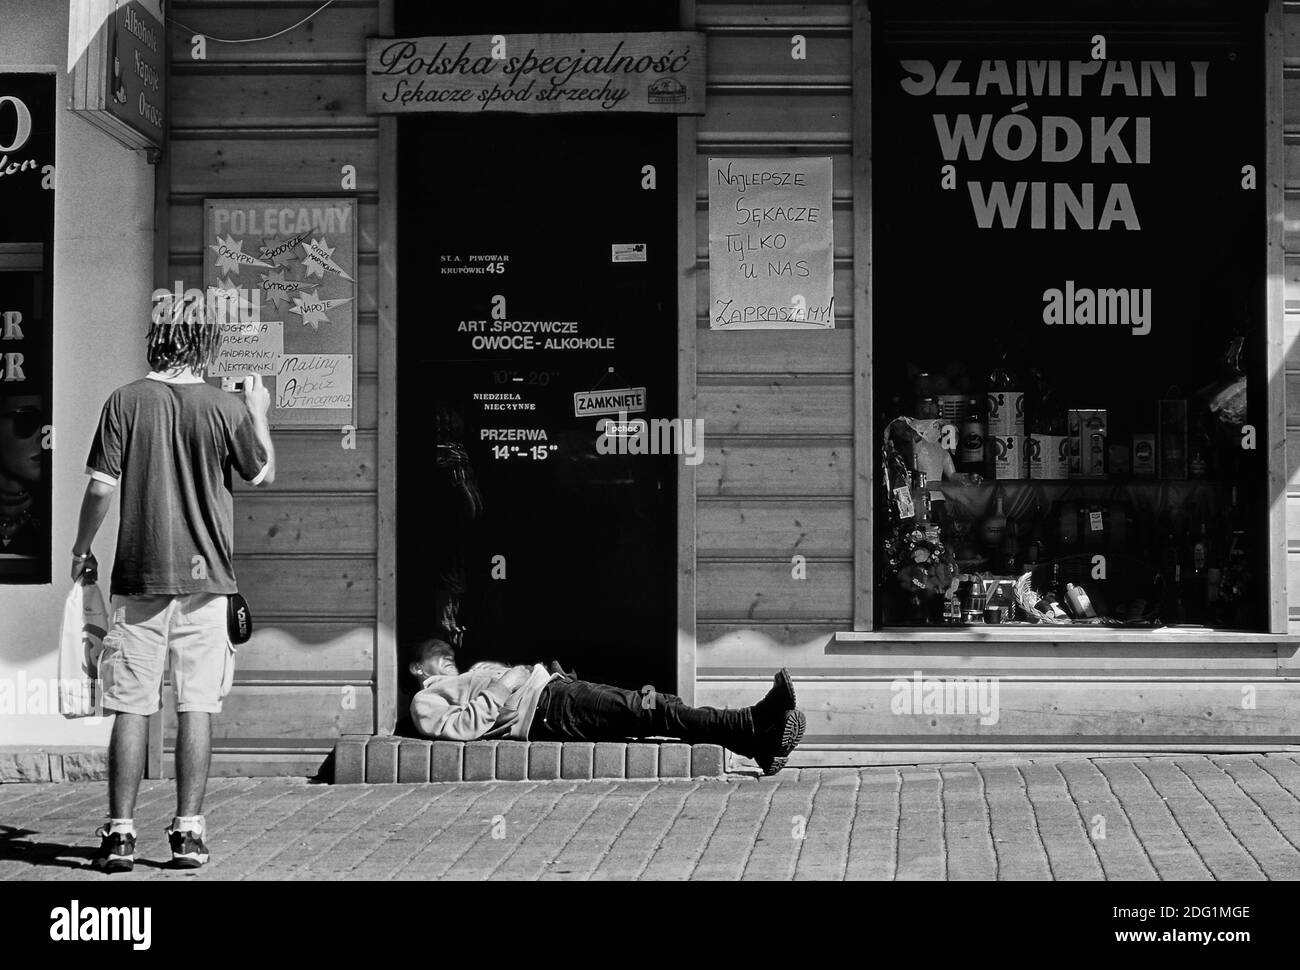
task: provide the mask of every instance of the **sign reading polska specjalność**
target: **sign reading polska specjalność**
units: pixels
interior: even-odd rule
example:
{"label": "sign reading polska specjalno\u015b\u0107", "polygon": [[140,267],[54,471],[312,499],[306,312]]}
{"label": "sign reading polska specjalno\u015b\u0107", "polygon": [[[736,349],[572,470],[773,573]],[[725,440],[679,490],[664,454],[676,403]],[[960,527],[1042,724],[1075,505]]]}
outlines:
{"label": "sign reading polska specjalno\u015b\u0107", "polygon": [[834,327],[834,263],[832,209],[832,165],[830,157],[770,156],[708,159],[710,320],[711,329],[830,329]]}
{"label": "sign reading polska specjalno\u015b\u0107", "polygon": [[674,32],[475,35],[413,38],[370,38],[367,43],[366,99],[368,113],[448,112],[465,113],[648,113],[701,115],[705,109],[705,40],[699,32]]}

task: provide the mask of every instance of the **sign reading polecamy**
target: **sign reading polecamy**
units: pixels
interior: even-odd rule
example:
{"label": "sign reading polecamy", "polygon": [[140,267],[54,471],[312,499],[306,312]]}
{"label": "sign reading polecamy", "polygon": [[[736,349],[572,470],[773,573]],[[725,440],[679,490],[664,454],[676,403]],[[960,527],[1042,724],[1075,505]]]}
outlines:
{"label": "sign reading polecamy", "polygon": [[284,353],[284,325],[282,321],[257,321],[218,325],[221,332],[219,349],[207,373],[213,377],[242,377],[249,374],[276,375],[279,359]]}
{"label": "sign reading polecamy", "polygon": [[[239,324],[266,323],[266,329],[233,328],[225,333],[221,358],[209,374],[214,378],[240,378],[251,372],[263,375],[272,399],[271,428],[336,428],[355,424],[356,373],[301,374],[293,387],[281,388],[282,361],[292,358],[332,363],[356,361],[356,317],[364,289],[358,255],[357,203],[355,199],[314,197],[211,198],[204,200],[203,252],[205,285],[232,296]],[[228,311],[226,317],[233,325],[236,314]]]}
{"label": "sign reading polecamy", "polygon": [[829,156],[709,158],[708,169],[710,262],[710,326],[714,329],[826,329],[834,327],[833,278],[832,170]]}
{"label": "sign reading polecamy", "polygon": [[438,112],[607,113],[703,114],[705,109],[705,42],[701,32],[674,31],[670,32],[530,34],[404,38],[370,38],[367,43],[367,112],[372,113]]}
{"label": "sign reading polecamy", "polygon": [[645,412],[646,388],[637,387],[574,393],[574,412],[576,417],[596,415]]}
{"label": "sign reading polecamy", "polygon": [[275,400],[275,406],[285,409],[347,409],[353,406],[352,381],[352,354],[294,354],[281,356],[277,362]]}

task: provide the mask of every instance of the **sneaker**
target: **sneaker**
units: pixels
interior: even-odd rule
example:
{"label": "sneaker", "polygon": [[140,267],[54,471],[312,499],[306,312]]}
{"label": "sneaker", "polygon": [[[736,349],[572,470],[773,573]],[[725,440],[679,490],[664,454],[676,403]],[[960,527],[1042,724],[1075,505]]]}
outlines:
{"label": "sneaker", "polygon": [[173,866],[179,868],[197,868],[209,862],[209,852],[200,834],[189,830],[173,830],[169,825],[166,831],[171,849]]}
{"label": "sneaker", "polygon": [[129,872],[133,870],[136,836],[132,833],[110,833],[108,825],[104,825],[94,833],[102,839],[99,850],[92,859],[91,867],[105,873]]}
{"label": "sneaker", "polygon": [[788,757],[801,741],[806,727],[806,717],[802,711],[790,710],[778,725],[764,733],[762,740],[764,749],[754,758],[765,777],[776,774],[785,767]]}

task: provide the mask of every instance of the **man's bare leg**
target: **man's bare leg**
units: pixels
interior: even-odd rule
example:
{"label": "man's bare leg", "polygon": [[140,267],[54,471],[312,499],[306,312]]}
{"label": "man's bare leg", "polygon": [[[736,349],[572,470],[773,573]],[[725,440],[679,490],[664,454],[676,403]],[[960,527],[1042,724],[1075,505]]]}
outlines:
{"label": "man's bare leg", "polygon": [[177,790],[177,817],[201,816],[210,764],[211,744],[211,715],[207,712],[190,711],[178,714],[178,733],[176,753]]}
{"label": "man's bare leg", "polygon": [[133,819],[139,787],[145,767],[147,744],[147,716],[125,713],[117,713],[110,738],[109,759],[109,781],[110,819]]}

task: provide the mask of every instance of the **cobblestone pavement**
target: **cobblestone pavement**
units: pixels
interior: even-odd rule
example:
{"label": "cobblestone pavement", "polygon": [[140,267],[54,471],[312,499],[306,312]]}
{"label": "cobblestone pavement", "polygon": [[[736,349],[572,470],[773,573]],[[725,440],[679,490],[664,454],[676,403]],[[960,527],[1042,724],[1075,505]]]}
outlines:
{"label": "cobblestone pavement", "polygon": [[1107,757],[887,768],[790,770],[772,779],[734,778],[723,781],[513,782],[424,785],[327,786],[296,779],[214,779],[206,804],[213,862],[200,871],[170,871],[163,831],[175,807],[172,782],[145,782],[135,817],[141,838],[135,872],[109,878],[83,868],[97,841],[91,834],[105,810],[106,784],[0,785],[0,879],[497,879],[862,879],[883,880],[1046,879],[1251,880],[1300,878],[1300,756],[1286,755]]}

